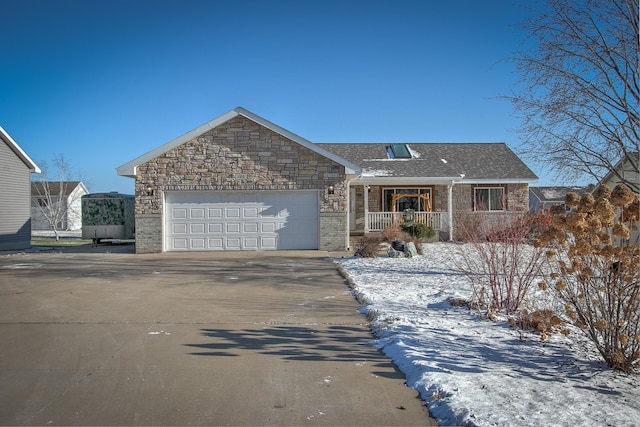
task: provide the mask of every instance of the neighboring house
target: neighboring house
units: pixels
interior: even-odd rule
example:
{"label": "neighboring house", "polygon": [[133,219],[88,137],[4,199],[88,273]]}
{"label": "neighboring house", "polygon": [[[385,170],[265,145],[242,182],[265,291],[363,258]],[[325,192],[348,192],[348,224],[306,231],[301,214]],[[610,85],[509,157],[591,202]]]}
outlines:
{"label": "neighboring house", "polygon": [[31,173],[41,173],[40,169],[18,145],[4,129],[0,126],[0,250],[9,250],[24,249],[30,247],[31,231],[30,208],[30,189]]}
{"label": "neighboring house", "polygon": [[169,251],[303,249],[344,250],[348,248],[350,234],[377,232],[402,220],[406,209],[412,209],[417,220],[427,223],[441,232],[445,238],[453,234],[454,212],[474,212],[503,213],[507,211],[528,212],[528,184],[538,181],[536,176],[504,143],[476,144],[314,144],[242,108],[237,108],[117,168],[118,175],[135,178],[136,216],[136,252],[141,253]]}
{"label": "neighboring house", "polygon": [[606,176],[598,183],[593,192],[595,192],[601,185],[605,185],[612,190],[617,184],[621,182],[621,177],[625,180],[631,183],[634,183],[634,186],[629,186],[633,192],[640,193],[640,175],[637,171],[640,164],[640,153],[634,152],[622,158]]}
{"label": "neighboring house", "polygon": [[31,183],[31,193],[32,197],[31,206],[32,230],[52,230],[52,225],[43,212],[51,207],[55,211],[60,212],[60,215],[56,215],[59,219],[56,225],[56,230],[66,230],[73,231],[82,229],[81,206],[81,196],[88,194],[88,190],[82,182],[78,181],[49,182],[45,181],[35,181]]}
{"label": "neighboring house", "polygon": [[589,193],[595,188],[592,184],[587,186],[539,186],[529,186],[529,208],[531,213],[546,210],[555,205],[565,206],[566,195],[571,192],[581,195]]}
{"label": "neighboring house", "polygon": [[[637,169],[640,162],[640,153],[637,152],[631,153],[623,158],[614,166],[614,170],[608,173],[598,184],[591,193],[595,194],[601,186],[605,186],[612,190],[621,182],[620,177],[622,177],[626,180],[635,184],[635,188],[630,188],[636,193],[638,193],[640,188],[640,174],[638,174]],[[640,244],[640,222],[637,223],[638,229],[631,232],[630,241],[634,244]]]}

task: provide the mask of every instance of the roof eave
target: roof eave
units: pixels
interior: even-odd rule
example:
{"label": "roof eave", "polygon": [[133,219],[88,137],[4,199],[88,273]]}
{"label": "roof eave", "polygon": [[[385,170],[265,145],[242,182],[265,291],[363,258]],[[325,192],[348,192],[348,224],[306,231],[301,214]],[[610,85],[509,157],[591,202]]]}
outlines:
{"label": "roof eave", "polygon": [[146,153],[115,169],[118,175],[128,177],[135,178],[138,166],[151,160],[177,147],[214,128],[239,115],[234,109],[184,134]]}
{"label": "roof eave", "polygon": [[170,150],[173,149],[234,118],[241,115],[307,148],[344,166],[346,174],[360,174],[362,169],[358,166],[348,161],[277,125],[240,107],[234,109],[160,146],[117,168],[116,169],[118,175],[128,177],[135,178],[138,166],[149,161]]}
{"label": "roof eave", "polygon": [[384,176],[371,176],[361,175],[353,182],[359,185],[433,185],[435,184],[448,185],[460,180],[460,177],[406,177]]}
{"label": "roof eave", "polygon": [[468,179],[464,178],[459,180],[459,183],[466,184],[534,184],[538,182],[538,178],[509,178],[487,179]]}
{"label": "roof eave", "polygon": [[22,149],[4,129],[0,125],[0,138],[4,141],[29,169],[32,173],[41,173],[41,169],[37,165]]}
{"label": "roof eave", "polygon": [[385,176],[370,176],[362,175],[355,180],[359,185],[423,185],[446,184],[530,184],[535,183],[539,180],[533,178],[525,179],[466,179],[459,176],[441,177],[407,177]]}

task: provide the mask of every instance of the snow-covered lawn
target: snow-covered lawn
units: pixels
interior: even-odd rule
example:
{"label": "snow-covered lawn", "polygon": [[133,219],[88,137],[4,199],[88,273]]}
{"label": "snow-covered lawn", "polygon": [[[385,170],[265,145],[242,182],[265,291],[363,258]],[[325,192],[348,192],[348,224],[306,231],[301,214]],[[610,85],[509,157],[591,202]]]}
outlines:
{"label": "snow-covered lawn", "polygon": [[368,304],[362,309],[370,316],[376,337],[375,345],[394,361],[406,376],[408,385],[418,390],[440,425],[521,426],[640,426],[640,377],[614,373],[606,366],[579,332],[565,336],[557,334],[542,342],[536,334],[509,327],[506,322],[484,320],[480,314],[465,307],[453,307],[446,301],[450,298],[467,298],[471,296],[471,287],[468,279],[458,271],[459,251],[470,249],[466,246],[450,243],[436,243],[424,245],[424,255],[412,258],[348,258],[335,260],[353,281],[356,291]]}

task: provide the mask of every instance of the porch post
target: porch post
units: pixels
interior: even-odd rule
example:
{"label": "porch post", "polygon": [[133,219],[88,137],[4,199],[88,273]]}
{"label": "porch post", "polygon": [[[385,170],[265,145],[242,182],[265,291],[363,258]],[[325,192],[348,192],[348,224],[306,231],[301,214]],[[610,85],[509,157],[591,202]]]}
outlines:
{"label": "porch post", "polygon": [[451,182],[448,186],[448,220],[449,224],[448,228],[449,236],[449,241],[453,240],[453,215],[452,213],[453,209],[452,194],[453,182]]}
{"label": "porch post", "polygon": [[366,186],[363,186],[364,200],[364,231],[365,233],[369,232],[369,221],[368,212],[369,214],[368,207],[368,195],[370,187],[368,185],[364,185]]}

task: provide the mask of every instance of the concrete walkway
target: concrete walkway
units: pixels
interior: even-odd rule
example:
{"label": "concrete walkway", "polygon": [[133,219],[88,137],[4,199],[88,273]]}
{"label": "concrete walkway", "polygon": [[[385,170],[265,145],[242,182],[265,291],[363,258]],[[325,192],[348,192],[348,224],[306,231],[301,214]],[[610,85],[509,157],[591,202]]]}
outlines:
{"label": "concrete walkway", "polygon": [[0,351],[0,425],[435,425],[415,392],[404,385],[404,379],[389,360],[371,346],[365,318],[357,312],[358,305],[332,263],[320,252],[133,255],[131,247],[119,246],[113,252],[98,248],[73,248],[67,251],[0,255],[0,331],[3,341]]}

